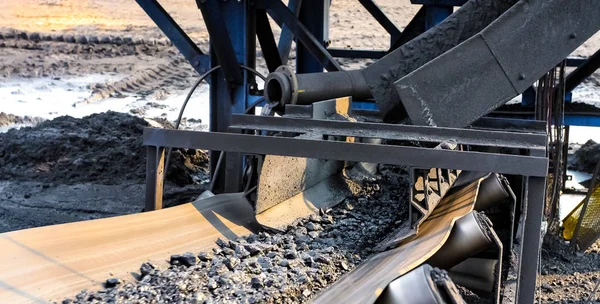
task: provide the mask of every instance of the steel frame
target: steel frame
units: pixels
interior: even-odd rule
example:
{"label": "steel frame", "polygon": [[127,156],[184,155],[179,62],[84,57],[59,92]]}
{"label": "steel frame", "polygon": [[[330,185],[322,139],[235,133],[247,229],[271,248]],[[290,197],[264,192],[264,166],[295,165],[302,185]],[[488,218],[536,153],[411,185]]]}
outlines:
{"label": "steel frame", "polygon": [[[267,154],[364,162],[374,162],[415,167],[426,167],[493,172],[520,175],[524,176],[525,186],[522,202],[523,217],[522,242],[518,273],[520,278],[517,288],[517,303],[533,303],[537,270],[537,261],[541,248],[541,241],[540,237],[548,166],[548,160],[545,156],[546,149],[540,149],[540,140],[547,140],[544,133],[531,134],[514,132],[515,141],[524,143],[521,147],[514,147],[527,152],[523,155],[511,155],[498,152],[481,152],[446,150],[428,148],[327,141],[327,136],[338,122],[303,119],[300,123],[317,123],[321,128],[313,127],[312,132],[323,134],[323,139],[300,139],[296,138],[214,132],[183,131],[148,128],[144,130],[144,145],[148,146],[148,168],[146,205],[148,209],[162,207],[162,186],[161,182],[164,169],[164,147],[172,147],[215,150],[248,154]],[[448,141],[467,142],[473,140],[473,130],[463,129],[449,131],[444,128],[416,128],[414,133],[403,138],[417,138],[425,142]],[[305,132],[306,128],[294,129],[286,128],[284,124],[270,122],[263,125],[233,125],[231,130],[236,132],[240,128],[248,128],[260,131],[263,127],[284,132],[300,133]],[[495,146],[499,142],[506,141],[506,132],[486,130],[487,139],[478,139],[477,143],[482,146]],[[356,127],[343,130],[337,129],[335,135],[355,136],[358,130],[374,130],[373,124],[363,123],[353,123]],[[399,138],[392,132],[382,132],[373,135],[383,138]],[[235,115],[237,121],[247,120]],[[285,118],[273,118],[278,120],[289,121]],[[444,136],[439,134],[453,134]]]}
{"label": "steel frame", "polygon": [[[211,49],[209,55],[203,53],[160,5],[156,0],[136,0],[139,4],[199,73],[205,73],[209,68],[221,64],[223,69],[210,76],[210,133],[150,129],[145,131],[144,142],[148,149],[147,169],[146,210],[162,209],[162,196],[165,147],[203,148],[215,151],[228,150],[225,168],[216,184],[218,189],[229,192],[238,191],[241,184],[242,168],[242,153],[274,154],[380,162],[412,166],[483,170],[524,175],[525,186],[522,192],[523,218],[522,240],[517,303],[533,303],[537,265],[540,248],[540,234],[545,187],[545,178],[548,162],[540,135],[535,136],[526,133],[544,129],[544,122],[491,118],[483,118],[473,124],[471,128],[511,130],[515,132],[492,132],[468,129],[427,128],[404,126],[385,126],[367,123],[348,125],[344,123],[289,119],[257,118],[233,115],[242,113],[258,97],[253,95],[254,77],[236,67],[240,64],[255,67],[255,35],[259,40],[270,71],[280,63],[287,64],[292,40],[298,41],[296,65],[300,73],[321,72],[323,68],[333,71],[341,69],[334,57],[379,58],[417,36],[452,12],[452,6],[462,5],[466,0],[412,0],[423,6],[403,31],[398,30],[372,0],[359,0],[390,34],[390,50],[352,50],[328,48],[328,1],[310,1],[290,0],[287,7],[280,0],[232,1],[197,0],[211,35]],[[244,129],[282,131],[296,133],[302,133],[311,128],[320,128],[323,134],[369,137],[359,131],[371,132],[372,137],[439,142],[443,139],[453,139],[466,144],[493,147],[507,146],[527,151],[525,156],[465,151],[436,151],[426,148],[344,143],[319,140],[306,140],[225,133]],[[283,28],[276,50],[273,34],[266,19],[266,13]],[[588,71],[590,62],[583,59],[569,59],[567,63],[572,66],[587,64]],[[217,151],[211,154],[211,174],[215,174]],[[373,103],[361,104],[368,109],[375,109]],[[600,125],[598,120],[590,123]]]}

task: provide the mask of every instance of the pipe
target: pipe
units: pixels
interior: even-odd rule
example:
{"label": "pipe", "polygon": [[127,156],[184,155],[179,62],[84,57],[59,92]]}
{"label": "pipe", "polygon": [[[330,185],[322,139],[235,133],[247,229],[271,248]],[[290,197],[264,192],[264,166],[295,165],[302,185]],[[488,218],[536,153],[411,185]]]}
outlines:
{"label": "pipe", "polygon": [[321,73],[295,74],[291,68],[287,66],[281,66],[276,71],[269,74],[266,81],[265,88],[265,97],[268,102],[278,102],[282,105],[289,104],[308,105],[314,102],[341,97],[350,96],[359,99],[367,99],[371,97],[369,88],[360,70],[344,71]]}
{"label": "pipe", "polygon": [[364,69],[324,73],[295,74],[289,66],[283,66],[270,74],[265,85],[265,98],[270,102],[278,102],[282,105],[287,104],[307,105],[317,101],[350,96],[358,100],[368,99],[374,97],[383,116],[401,107],[393,83],[397,80],[413,71],[464,41],[482,30],[516,2],[518,0],[470,0],[462,6],[459,10],[431,29],[404,44]]}

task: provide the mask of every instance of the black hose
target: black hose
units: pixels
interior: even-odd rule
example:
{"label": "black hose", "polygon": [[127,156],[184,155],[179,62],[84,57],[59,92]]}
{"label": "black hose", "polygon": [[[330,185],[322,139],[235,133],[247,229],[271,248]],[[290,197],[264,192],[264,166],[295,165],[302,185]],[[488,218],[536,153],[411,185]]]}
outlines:
{"label": "black hose", "polygon": [[[175,130],[179,129],[183,114],[192,95],[196,89],[200,84],[203,80],[215,71],[222,67],[219,65],[210,69],[205,73],[201,75],[197,81],[194,84],[188,93],[181,107],[175,126]],[[211,180],[210,190],[212,191],[214,188],[214,183],[220,169],[220,165],[225,152],[221,152],[215,168],[215,174]],[[266,77],[254,69],[240,64],[240,68],[248,71],[252,73],[266,82]],[[166,179],[170,162],[170,158],[172,150],[172,148],[169,148],[167,154],[165,166],[165,170],[164,179]],[[259,99],[252,104],[246,109],[244,114],[248,114],[250,110],[264,100],[264,97]]]}

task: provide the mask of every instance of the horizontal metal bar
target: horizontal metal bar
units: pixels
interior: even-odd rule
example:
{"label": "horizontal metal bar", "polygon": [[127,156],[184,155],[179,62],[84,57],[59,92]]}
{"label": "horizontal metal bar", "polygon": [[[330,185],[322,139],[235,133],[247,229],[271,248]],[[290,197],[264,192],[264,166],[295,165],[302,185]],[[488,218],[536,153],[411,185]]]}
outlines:
{"label": "horizontal metal bar", "polygon": [[593,73],[600,68],[600,49],[599,49],[583,63],[577,67],[574,71],[567,75],[565,82],[565,91],[568,92],[572,91],[588,77]]}
{"label": "horizontal metal bar", "polygon": [[367,162],[428,168],[432,167],[446,169],[454,169],[491,172],[529,176],[546,176],[548,168],[548,159],[544,157],[538,157],[464,151],[373,144],[320,140],[223,133],[144,128],[144,145],[163,147],[175,147],[193,149],[202,149],[253,154],[264,154],[362,162]]}
{"label": "horizontal metal bar", "polygon": [[413,4],[430,5],[439,6],[461,6],[465,4],[468,0],[411,0],[412,5]]}
{"label": "horizontal metal bar", "polygon": [[565,60],[567,60],[566,64],[570,67],[578,67],[585,63],[587,59],[585,58],[581,58],[569,57]]}
{"label": "horizontal metal bar", "polygon": [[509,130],[519,132],[541,133],[546,135],[546,128],[547,126],[545,121],[534,120],[530,119],[499,118],[497,117],[483,117],[471,124],[472,128],[504,130]]}
{"label": "horizontal metal bar", "polygon": [[326,135],[380,138],[384,139],[435,142],[454,140],[460,144],[497,147],[507,147],[529,149],[545,149],[547,138],[545,134],[534,134],[468,129],[458,129],[376,123],[354,122],[293,118],[245,115],[233,115],[230,129],[241,129],[288,132],[297,133],[317,132]]}
{"label": "horizontal metal bar", "polygon": [[348,49],[328,48],[327,50],[333,57],[344,58],[358,58],[375,59],[379,59],[386,55],[388,51],[380,50],[358,50]]}

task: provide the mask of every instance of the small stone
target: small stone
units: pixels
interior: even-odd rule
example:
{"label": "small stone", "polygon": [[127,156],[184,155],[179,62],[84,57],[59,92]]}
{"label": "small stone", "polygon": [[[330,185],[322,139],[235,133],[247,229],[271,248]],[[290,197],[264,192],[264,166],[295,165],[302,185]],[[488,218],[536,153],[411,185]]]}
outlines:
{"label": "small stone", "polygon": [[262,281],[259,277],[253,277],[251,280],[251,286],[256,289],[260,289],[260,288],[264,287],[264,285]]}
{"label": "small stone", "polygon": [[201,252],[200,254],[199,252],[198,258],[202,261],[211,261],[214,257],[215,256],[211,253],[209,252]]}
{"label": "small stone", "polygon": [[172,255],[170,259],[170,264],[176,266],[181,266],[181,265],[189,267],[197,264],[197,259],[196,255],[190,252],[186,252],[185,254],[181,255],[175,254],[177,255]]}
{"label": "small stone", "polygon": [[220,238],[219,237],[216,241],[216,243],[219,247],[224,248],[229,248],[229,243],[228,243],[224,241]]}
{"label": "small stone", "polygon": [[343,261],[340,263],[340,267],[345,271],[347,271],[349,268],[346,262]]}
{"label": "small stone", "polygon": [[312,231],[307,234],[312,238],[315,239],[319,238],[319,233],[315,231]]}
{"label": "small stone", "polygon": [[326,256],[321,254],[317,254],[316,256],[315,254],[314,260],[319,263],[327,264],[331,264],[331,260],[327,257]]}
{"label": "small stone", "polygon": [[143,263],[140,267],[140,272],[142,277],[143,277],[150,274],[155,268],[152,264],[147,262],[148,263]]}
{"label": "small stone", "polygon": [[294,250],[287,250],[284,255],[285,258],[288,259],[296,259],[298,256],[297,252]]}
{"label": "small stone", "polygon": [[548,284],[542,284],[542,289],[547,292],[552,293],[554,292],[553,288]]}
{"label": "small stone", "polygon": [[198,292],[194,295],[193,300],[195,300],[195,303],[202,303],[207,300],[207,298],[205,294],[201,292]]}
{"label": "small stone", "polygon": [[309,222],[306,226],[306,227],[308,230],[309,231],[318,231],[322,230],[322,227],[318,224],[311,222]]}
{"label": "small stone", "polygon": [[225,260],[224,263],[227,267],[228,268],[233,271],[238,264],[239,266],[240,260],[234,257],[230,257]]}
{"label": "small stone", "polygon": [[246,245],[245,248],[250,254],[251,255],[253,256],[258,254],[261,253],[261,249],[258,246],[254,245]]}
{"label": "small stone", "polygon": [[306,266],[312,267],[315,263],[315,262],[311,256],[307,256],[303,257],[303,260]]}
{"label": "small stone", "polygon": [[104,285],[106,289],[107,288],[113,288],[119,284],[121,284],[121,281],[117,278],[110,278],[106,280]]}
{"label": "small stone", "polygon": [[207,288],[212,291],[213,290],[214,290],[219,287],[218,286],[217,282],[212,278],[210,278],[207,283]]}
{"label": "small stone", "polygon": [[177,266],[181,265],[181,263],[180,259],[181,255],[177,254],[170,256],[170,261],[169,261],[171,265],[173,265]]}
{"label": "small stone", "polygon": [[288,267],[290,265],[288,260],[280,260],[282,261],[278,264],[283,267]]}
{"label": "small stone", "polygon": [[238,245],[235,248],[235,252],[236,256],[241,257],[239,258],[244,258],[249,256],[250,254],[251,253],[242,246]]}
{"label": "small stone", "polygon": [[198,259],[196,255],[190,252],[187,252],[181,256],[180,259],[182,264],[188,267],[190,267],[196,265],[198,261]]}
{"label": "small stone", "polygon": [[31,198],[31,194],[26,194],[25,193],[24,198],[27,199]]}

